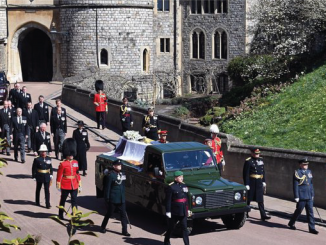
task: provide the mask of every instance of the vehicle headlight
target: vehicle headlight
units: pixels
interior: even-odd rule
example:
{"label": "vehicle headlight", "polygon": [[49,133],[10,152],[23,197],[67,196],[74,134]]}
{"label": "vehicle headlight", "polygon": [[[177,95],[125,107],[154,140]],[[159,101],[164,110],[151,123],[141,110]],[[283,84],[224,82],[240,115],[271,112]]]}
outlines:
{"label": "vehicle headlight", "polygon": [[236,192],[234,196],[234,198],[236,201],[240,201],[241,199],[241,194],[238,192]]}
{"label": "vehicle headlight", "polygon": [[197,196],[195,200],[196,204],[197,205],[202,205],[203,200],[202,197],[198,196],[198,198]]}

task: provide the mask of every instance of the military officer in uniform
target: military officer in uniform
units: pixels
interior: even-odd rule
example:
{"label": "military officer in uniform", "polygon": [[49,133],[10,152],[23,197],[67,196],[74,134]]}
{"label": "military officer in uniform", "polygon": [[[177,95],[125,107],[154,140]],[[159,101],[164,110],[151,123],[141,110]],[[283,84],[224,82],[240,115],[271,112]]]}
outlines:
{"label": "military officer in uniform", "polygon": [[159,137],[160,135],[159,139],[159,143],[164,143],[162,144],[167,143],[168,143],[167,139],[167,135],[168,131],[166,130],[160,130],[159,133]]}
{"label": "military officer in uniform", "polygon": [[118,210],[120,214],[121,221],[122,227],[122,234],[125,236],[130,236],[127,230],[127,216],[126,212],[125,191],[125,184],[126,176],[121,172],[122,164],[121,160],[117,160],[112,163],[113,167],[113,171],[109,175],[105,177],[104,191],[105,198],[108,204],[107,212],[105,216],[101,225],[101,232],[106,234],[106,226],[114,211],[114,210]]}
{"label": "military officer in uniform", "polygon": [[104,88],[104,84],[102,80],[97,80],[95,83],[95,88],[97,92],[98,93],[94,95],[94,103],[96,112],[97,128],[98,129],[100,129],[100,123],[102,126],[102,130],[106,129],[105,128],[106,122],[107,100],[107,98],[105,94],[103,92]]}
{"label": "military officer in uniform", "polygon": [[154,116],[154,110],[153,108],[149,108],[148,111],[148,115],[144,116],[142,124],[143,129],[146,137],[155,141],[157,141],[158,140],[158,136],[159,124],[158,118],[155,114]]}
{"label": "military officer in uniform", "polygon": [[288,225],[291,229],[296,230],[295,223],[304,208],[306,209],[307,220],[309,228],[309,233],[316,234],[320,233],[315,229],[315,223],[313,211],[314,190],[313,186],[312,179],[313,178],[311,170],[308,169],[308,165],[309,163],[307,158],[306,158],[299,161],[300,167],[299,169],[295,171],[293,179],[293,184],[294,198],[297,204],[296,209]]}
{"label": "military officer in uniform", "polygon": [[41,153],[37,152],[41,145],[44,144],[47,146],[48,151],[48,155],[51,156],[51,154],[52,150],[50,133],[46,132],[46,123],[41,123],[39,131],[35,133],[35,142],[33,150],[34,151],[34,155],[38,155]]}
{"label": "military officer in uniform", "polygon": [[175,171],[174,175],[175,179],[169,186],[166,191],[166,215],[169,219],[168,229],[165,235],[164,245],[170,245],[170,238],[174,228],[177,222],[179,221],[182,227],[183,233],[183,240],[185,245],[189,245],[189,240],[187,227],[188,207],[188,188],[183,182],[183,171]]}
{"label": "military officer in uniform", "polygon": [[264,199],[263,201],[264,189],[266,188],[265,175],[264,164],[260,155],[260,150],[257,148],[253,148],[251,151],[251,157],[247,158],[244,165],[243,172],[244,185],[245,185],[248,192],[247,203],[249,206],[251,201],[257,201],[260,212],[261,218],[264,221],[272,218],[266,214],[264,207]]}
{"label": "military officer in uniform", "polygon": [[39,148],[40,156],[35,158],[33,162],[32,171],[32,177],[36,182],[37,183],[36,188],[36,205],[40,207],[40,193],[42,186],[43,185],[44,185],[44,189],[46,202],[46,208],[50,209],[51,208],[50,201],[50,194],[49,189],[52,182],[53,174],[53,170],[51,160],[51,158],[47,156],[47,151],[48,151],[47,147],[44,144]]}
{"label": "military officer in uniform", "polygon": [[82,170],[83,172],[83,176],[86,176],[87,174],[86,172],[87,168],[87,159],[86,154],[89,149],[90,149],[90,145],[88,137],[88,133],[86,129],[84,127],[84,123],[83,121],[79,121],[77,122],[78,128],[73,131],[73,139],[75,139],[77,146],[77,154],[75,159],[78,161],[79,166],[79,170]]}
{"label": "military officer in uniform", "polygon": [[[64,156],[65,160],[61,162],[58,169],[56,183],[57,189],[61,190],[61,196],[59,205],[64,207],[66,200],[70,193],[71,198],[71,202],[72,208],[77,206],[77,198],[78,192],[81,192],[82,188],[80,176],[78,172],[79,170],[79,166],[77,161],[73,159],[76,154],[76,144],[75,140],[71,138],[67,138],[63,143],[62,148],[63,158]],[[63,220],[64,219],[63,214],[64,211],[60,209],[59,212],[59,218]]]}
{"label": "military officer in uniform", "polygon": [[131,113],[130,114],[131,109],[128,104],[128,100],[125,96],[123,99],[123,105],[121,105],[120,110],[120,118],[122,127],[122,131],[124,132],[128,130],[130,130],[133,125],[133,121]]}
{"label": "military officer in uniform", "polygon": [[222,172],[224,169],[225,164],[223,152],[221,149],[222,145],[222,141],[221,140],[217,135],[219,133],[219,129],[217,125],[216,124],[212,124],[210,127],[211,136],[212,140],[212,147],[211,147],[216,158],[216,162],[217,161],[220,174],[222,174]]}
{"label": "military officer in uniform", "polygon": [[[61,148],[67,132],[67,125],[66,116],[61,114],[61,108],[58,108],[57,110],[57,114],[51,117],[51,124],[50,122],[51,129],[51,133],[54,138],[54,142],[55,152],[56,159],[59,159],[59,152],[63,151],[62,150]],[[63,159],[62,155],[61,158],[62,159]]]}

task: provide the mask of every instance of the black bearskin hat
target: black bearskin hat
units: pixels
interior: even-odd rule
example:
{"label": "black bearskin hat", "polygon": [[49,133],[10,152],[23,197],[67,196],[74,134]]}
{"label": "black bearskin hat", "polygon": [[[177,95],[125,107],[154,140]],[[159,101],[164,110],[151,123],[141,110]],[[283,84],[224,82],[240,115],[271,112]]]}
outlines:
{"label": "black bearskin hat", "polygon": [[62,147],[62,153],[64,158],[66,158],[68,156],[74,156],[74,158],[77,154],[77,145],[75,139],[71,138],[68,138],[64,140]]}
{"label": "black bearskin hat", "polygon": [[103,92],[104,88],[104,82],[101,80],[97,80],[95,83],[95,89],[98,93],[99,90],[102,90]]}

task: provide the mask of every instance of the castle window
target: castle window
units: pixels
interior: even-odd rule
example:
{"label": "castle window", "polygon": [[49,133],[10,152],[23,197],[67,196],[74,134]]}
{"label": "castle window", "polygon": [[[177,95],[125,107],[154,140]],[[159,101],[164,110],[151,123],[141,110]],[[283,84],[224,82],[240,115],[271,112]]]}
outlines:
{"label": "castle window", "polygon": [[228,91],[228,76],[225,74],[221,73],[216,76],[215,77],[213,80],[213,91],[219,93],[219,94],[223,94]]}
{"label": "castle window", "polygon": [[228,13],[228,0],[191,0],[190,6],[190,10],[192,14],[213,14],[224,13]]}
{"label": "castle window", "polygon": [[170,0],[157,0],[157,10],[162,12],[165,11],[167,12],[170,11]]}
{"label": "castle window", "polygon": [[214,32],[213,48],[213,58],[216,59],[227,59],[228,49],[228,39],[227,34],[224,30],[220,29],[219,29]]}
{"label": "castle window", "polygon": [[142,71],[144,72],[148,72],[149,70],[149,53],[147,48],[146,47],[143,51],[142,56]]}
{"label": "castle window", "polygon": [[160,38],[160,52],[163,53],[169,53],[170,51],[170,38]]}
{"label": "castle window", "polygon": [[107,66],[109,65],[108,60],[109,60],[108,57],[108,51],[106,49],[102,49],[100,53],[100,64],[103,65],[107,65]]}
{"label": "castle window", "polygon": [[191,44],[192,49],[191,51],[193,60],[194,59],[205,59],[205,35],[203,31],[199,29],[196,29],[193,33],[191,37],[192,46]]}

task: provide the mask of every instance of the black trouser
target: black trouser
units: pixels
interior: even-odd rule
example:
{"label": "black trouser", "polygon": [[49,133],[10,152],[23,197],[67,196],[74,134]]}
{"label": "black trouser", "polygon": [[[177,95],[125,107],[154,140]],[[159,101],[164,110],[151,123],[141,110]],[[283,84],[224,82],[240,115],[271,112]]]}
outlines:
{"label": "black trouser", "polygon": [[289,225],[294,225],[296,221],[302,212],[305,207],[306,212],[307,222],[308,222],[309,230],[315,230],[315,223],[313,211],[313,201],[311,200],[301,200],[297,203],[296,208],[296,209],[290,220]]}
{"label": "black trouser", "polygon": [[18,133],[14,138],[14,156],[15,160],[18,159],[18,148],[20,145],[20,149],[21,161],[25,161],[25,137],[22,133]]}
{"label": "black trouser", "polygon": [[122,132],[126,132],[126,131],[130,130],[130,124],[126,124],[122,123],[121,126],[122,124]]}
{"label": "black trouser", "polygon": [[220,174],[220,176],[222,176],[223,166],[221,162],[217,164]]}
{"label": "black trouser", "polygon": [[127,222],[126,207],[125,203],[113,203],[109,202],[107,212],[103,220],[101,227],[103,229],[105,229],[109,220],[109,218],[111,218],[114,211],[116,209],[119,211],[120,215],[121,222],[122,226],[122,231],[123,233],[127,232]]}
{"label": "black trouser", "polygon": [[[258,206],[260,213],[262,219],[266,217],[267,217],[264,207],[264,203],[262,202],[257,202],[258,204]],[[250,206],[250,201],[247,202],[248,206]]]}
{"label": "black trouser", "polygon": [[[105,128],[106,120],[106,113],[105,111],[103,112],[96,112],[97,127],[99,130],[100,126],[101,125],[102,125],[103,130]],[[100,123],[101,121],[101,124]]]}
{"label": "black trouser", "polygon": [[28,130],[27,135],[28,135],[27,146],[29,150],[36,148],[34,146],[35,136],[36,130],[35,132],[36,128],[35,130],[32,126],[28,126]]}
{"label": "black trouser", "polygon": [[172,215],[171,219],[170,217],[169,220],[168,225],[168,229],[165,235],[164,243],[167,244],[170,242],[170,238],[174,228],[177,222],[179,221],[182,227],[183,235],[183,240],[185,245],[189,245],[189,240],[187,226],[187,216],[178,216]]}
{"label": "black trouser", "polygon": [[37,182],[36,185],[36,197],[35,201],[39,206],[40,202],[40,193],[43,183],[44,185],[44,190],[46,203],[46,207],[50,207],[50,196],[49,187],[50,182]]}
{"label": "black trouser", "polygon": [[[70,194],[71,198],[71,204],[72,208],[75,207],[77,208],[76,199],[77,199],[78,189],[74,190],[69,190],[61,189],[61,197],[59,205],[64,207],[65,205],[66,200],[69,194]],[[64,211],[60,209],[59,210],[59,217],[63,218],[63,215]]]}

